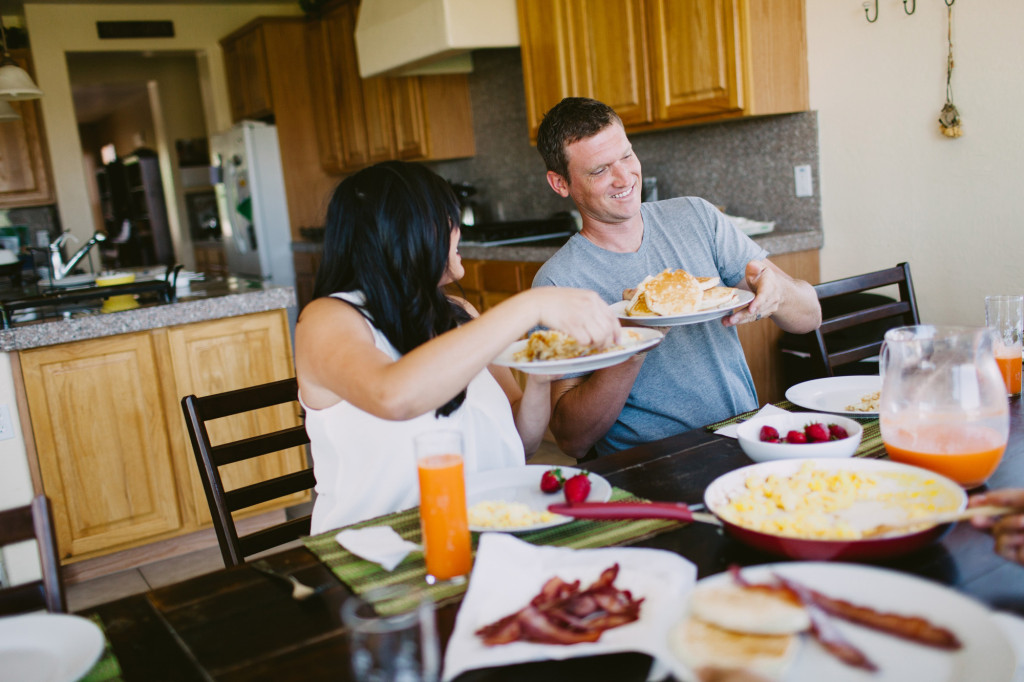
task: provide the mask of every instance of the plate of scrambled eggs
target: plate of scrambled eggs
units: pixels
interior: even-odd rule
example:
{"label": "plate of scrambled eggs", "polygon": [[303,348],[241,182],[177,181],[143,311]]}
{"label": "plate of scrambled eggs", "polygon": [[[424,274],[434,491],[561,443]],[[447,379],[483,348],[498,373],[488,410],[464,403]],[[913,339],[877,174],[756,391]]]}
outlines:
{"label": "plate of scrambled eggs", "polygon": [[621,363],[633,355],[652,348],[660,343],[665,335],[659,330],[647,328],[632,328],[624,330],[625,342],[611,348],[595,348],[578,344],[574,338],[555,330],[542,330],[533,332],[528,339],[520,340],[513,343],[494,360],[493,364],[510,367],[526,373],[543,374],[560,374],[592,371]]}
{"label": "plate of scrambled eggs", "polygon": [[849,459],[804,459],[771,461],[740,468],[718,478],[705,490],[705,505],[719,518],[734,537],[759,549],[793,558],[810,560],[880,558],[912,551],[940,537],[949,526],[926,523],[887,533],[884,527],[945,512],[961,511],[966,507],[967,495],[960,486],[948,478],[920,468],[884,460],[853,458]]}
{"label": "plate of scrambled eggs", "polygon": [[[520,467],[474,472],[467,475],[466,488],[470,530],[475,532],[494,531],[517,533],[538,530],[571,522],[573,518],[549,512],[546,508],[552,503],[565,501],[562,492],[545,493],[540,490],[540,480],[545,471],[558,467],[566,480],[582,470],[567,466],[529,465]],[[611,498],[612,488],[606,479],[594,473],[587,473],[592,486],[587,501],[606,502]]]}

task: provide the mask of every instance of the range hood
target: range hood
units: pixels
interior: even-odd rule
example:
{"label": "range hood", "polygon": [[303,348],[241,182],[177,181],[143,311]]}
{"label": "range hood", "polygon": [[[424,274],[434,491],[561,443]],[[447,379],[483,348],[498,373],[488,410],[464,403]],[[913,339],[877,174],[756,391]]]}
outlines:
{"label": "range hood", "polygon": [[355,32],[360,75],[365,78],[381,75],[411,75],[427,73],[463,73],[473,70],[469,51],[482,48],[516,47],[520,44],[515,0],[362,0]]}

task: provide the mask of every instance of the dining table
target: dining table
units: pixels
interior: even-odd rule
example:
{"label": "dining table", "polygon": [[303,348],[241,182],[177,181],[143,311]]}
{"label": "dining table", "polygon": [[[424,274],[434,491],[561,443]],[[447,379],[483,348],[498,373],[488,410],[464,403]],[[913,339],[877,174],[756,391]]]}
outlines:
{"label": "dining table", "polygon": [[[220,570],[86,609],[79,614],[100,622],[108,642],[108,655],[116,659],[121,680],[300,680],[304,682],[351,679],[349,637],[339,615],[341,605],[353,591],[306,545],[278,551],[264,558],[271,567],[322,589],[315,597],[301,601],[293,599],[288,585],[245,564]],[[751,463],[735,439],[714,433],[710,428],[700,428],[597,458],[584,465],[616,487],[648,500],[699,503],[708,485],[721,475]],[[1024,567],[994,553],[992,536],[966,522],[956,523],[941,539],[909,554],[873,561],[872,565],[942,584],[995,610],[1024,616]],[[674,524],[631,545],[675,552],[694,564],[698,579],[728,570],[731,565],[748,566],[787,561],[744,545],[715,526],[700,523]],[[540,661],[468,671],[457,678],[460,682],[520,680],[591,680],[644,681],[651,667],[652,656],[637,652]],[[1003,459],[984,487],[972,491],[1024,486],[1024,400],[1010,399],[1010,436]],[[442,650],[453,629],[460,604],[457,598],[437,607],[437,620]]]}

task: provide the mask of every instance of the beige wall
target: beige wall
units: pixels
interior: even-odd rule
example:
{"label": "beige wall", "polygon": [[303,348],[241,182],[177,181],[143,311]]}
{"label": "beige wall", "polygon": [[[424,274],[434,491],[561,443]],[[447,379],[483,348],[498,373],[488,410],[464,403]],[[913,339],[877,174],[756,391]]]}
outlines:
{"label": "beige wall", "polygon": [[[44,125],[48,139],[61,225],[84,240],[94,229],[71,93],[66,57],[67,52],[143,51],[148,50],[185,52],[198,55],[204,117],[210,131],[223,130],[231,125],[224,67],[218,40],[256,16],[301,15],[298,3],[208,4],[112,4],[108,5],[34,4],[25,3],[26,26],[29,33],[38,84],[45,94],[41,101]],[[102,40],[97,37],[95,22],[99,20],[173,20],[176,37],[160,39],[130,39]]]}
{"label": "beige wall", "polygon": [[953,7],[954,99],[963,120],[964,137],[951,140],[940,135],[937,119],[946,97],[947,6],[939,0],[917,1],[915,14],[907,16],[898,0],[880,0],[878,22],[867,23],[861,3],[807,0],[808,38],[811,106],[819,112],[820,178],[825,245],[821,258],[823,279],[831,279],[888,266],[904,260],[910,262],[923,322],[984,325],[983,298],[990,293],[1024,293],[1024,216],[1021,205],[1024,170],[1024,128],[1019,121],[1024,105],[1024,53],[1019,44],[1024,18],[1024,2],[1017,0],[956,1]]}

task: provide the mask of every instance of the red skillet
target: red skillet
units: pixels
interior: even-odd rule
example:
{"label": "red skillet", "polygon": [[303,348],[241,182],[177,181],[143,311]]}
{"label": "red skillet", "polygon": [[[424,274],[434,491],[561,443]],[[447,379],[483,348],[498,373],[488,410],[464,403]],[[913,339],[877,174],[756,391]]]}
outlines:
{"label": "red skillet", "polygon": [[[921,529],[877,537],[852,540],[828,540],[787,537],[745,527],[725,520],[720,512],[751,473],[769,470],[784,475],[791,473],[803,463],[799,460],[783,460],[744,467],[719,477],[705,491],[705,505],[711,514],[691,511],[685,503],[656,502],[652,503],[628,502],[557,504],[549,506],[549,511],[573,517],[610,520],[619,519],[659,518],[710,523],[722,526],[734,538],[752,547],[773,554],[800,560],[877,560],[913,552],[937,540],[953,526],[949,522]],[[944,478],[918,468],[886,461],[859,459],[817,460],[817,465],[869,472],[899,470],[933,479]],[[960,511],[966,506],[966,495],[957,484],[948,480],[948,488],[958,498]]]}

